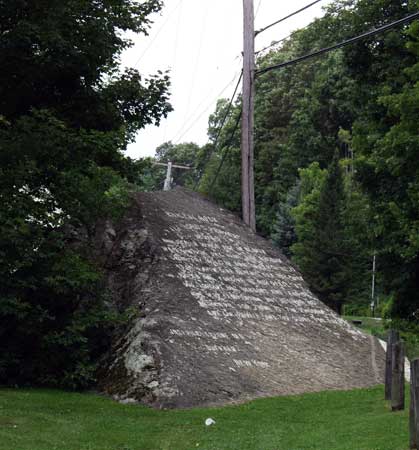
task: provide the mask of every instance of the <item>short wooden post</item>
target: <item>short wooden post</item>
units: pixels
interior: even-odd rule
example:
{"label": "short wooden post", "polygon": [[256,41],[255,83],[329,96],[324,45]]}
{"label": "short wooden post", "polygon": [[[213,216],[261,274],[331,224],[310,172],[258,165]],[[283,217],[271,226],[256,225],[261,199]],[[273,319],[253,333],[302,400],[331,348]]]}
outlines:
{"label": "short wooden post", "polygon": [[399,340],[399,332],[393,329],[390,329],[388,334],[387,343],[386,355],[385,372],[385,400],[391,400],[391,389],[392,383],[391,379],[392,371],[392,345]]}
{"label": "short wooden post", "polygon": [[398,411],[404,409],[405,399],[405,388],[404,365],[405,358],[404,345],[403,341],[399,340],[399,341],[392,345],[392,376],[391,395],[391,407],[392,411]]}
{"label": "short wooden post", "polygon": [[410,402],[410,449],[419,449],[419,359],[415,359],[411,361],[411,366],[410,395],[411,393]]}

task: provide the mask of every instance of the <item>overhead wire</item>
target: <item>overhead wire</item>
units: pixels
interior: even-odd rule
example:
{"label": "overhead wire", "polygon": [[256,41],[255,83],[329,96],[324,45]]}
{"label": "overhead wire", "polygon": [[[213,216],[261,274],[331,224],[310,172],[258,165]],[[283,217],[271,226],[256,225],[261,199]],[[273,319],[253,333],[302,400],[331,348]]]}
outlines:
{"label": "overhead wire", "polygon": [[204,38],[207,22],[207,18],[208,14],[209,3],[206,3],[206,7],[202,9],[202,19],[201,30],[199,34],[200,35],[199,39],[199,43],[194,66],[193,74],[190,87],[187,101],[185,110],[184,121],[188,115],[190,107],[191,100],[195,85],[196,76],[198,69],[199,61],[200,61],[203,42],[203,36]]}
{"label": "overhead wire", "polygon": [[[241,81],[242,80],[243,72],[241,72],[233,93],[229,102],[229,104],[219,126],[215,140],[212,149],[208,154],[202,166],[197,168],[197,170],[204,169],[210,160],[214,151],[217,147],[220,136],[229,115],[235,98]],[[195,183],[195,190],[198,185],[200,180],[200,174],[198,173],[197,179]]]}
{"label": "overhead wire", "polygon": [[229,102],[228,108],[227,109],[224,115],[217,133],[214,143],[214,148],[216,147],[222,130],[230,113],[238,88],[242,79],[243,73],[244,72],[241,72],[238,80],[233,93]]}
{"label": "overhead wire", "polygon": [[294,32],[279,40],[275,41],[274,41],[269,45],[255,52],[255,55],[257,55],[271,48],[272,47],[285,41],[291,37],[296,33]]}
{"label": "overhead wire", "polygon": [[255,36],[256,36],[261,33],[278,24],[298,14],[320,2],[324,0],[316,0],[303,7],[272,23],[256,31],[255,32]]}
{"label": "overhead wire", "polygon": [[268,72],[274,70],[289,66],[323,54],[343,47],[372,36],[379,34],[397,26],[408,23],[418,18],[419,18],[419,11],[418,11],[403,18],[380,27],[369,31],[339,43],[296,58],[291,60],[261,69],[255,72],[256,75],[260,75]]}
{"label": "overhead wire", "polygon": [[[171,76],[173,77],[176,70],[176,65],[178,54],[179,38],[181,18],[182,18],[182,7],[183,5],[181,1],[178,5],[179,6],[178,18],[177,16],[176,26],[175,37],[173,41],[174,46],[173,47],[173,51],[171,67]],[[166,120],[165,122],[163,138],[163,142],[166,142],[167,133],[168,129],[168,121]]]}
{"label": "overhead wire", "polygon": [[220,173],[222,167],[232,147],[234,137],[239,125],[241,119],[242,113],[242,109],[241,109],[239,114],[238,115],[233,129],[225,151],[221,159],[215,175],[211,183],[209,188],[209,192],[212,192],[213,188],[218,177]]}
{"label": "overhead wire", "polygon": [[151,47],[157,38],[163,30],[169,21],[172,16],[176,11],[181,4],[182,4],[183,0],[179,0],[174,9],[170,12],[166,18],[166,19],[159,29],[153,37],[147,46],[137,60],[133,66],[134,69],[139,63]]}
{"label": "overhead wire", "polygon": [[[213,152],[217,147],[219,137],[224,126],[226,120],[230,112],[231,106],[242,77],[242,71],[236,87],[228,108],[224,117],[223,118],[222,123],[219,129],[214,143],[213,150],[209,153],[203,166],[205,167],[211,158]],[[277,21],[255,32],[255,36],[260,33],[281,22],[307,9],[323,0],[317,0]],[[220,162],[219,167],[212,183],[210,189],[211,190],[217,178],[228,152],[230,147],[228,147]],[[242,110],[241,110],[231,138],[232,141],[235,132],[237,128],[242,114]],[[256,17],[259,11],[261,4],[261,0],[259,0],[255,16]],[[271,45],[254,54],[257,54],[275,45],[273,42]],[[200,179],[199,177],[195,184],[195,190],[199,183]],[[288,38],[289,36],[282,40],[275,43],[279,43]]]}
{"label": "overhead wire", "polygon": [[[332,46],[326,47],[319,50],[285,62],[256,71],[256,75],[258,75],[277,69],[303,61],[351,44],[386,31],[399,25],[405,24],[419,18],[419,11],[403,18],[375,29],[371,30]],[[230,141],[222,158],[210,186],[209,191],[212,191],[214,185],[217,179],[226,158],[231,148],[232,141],[240,120],[243,111],[241,110],[236,122],[234,129],[230,137]],[[274,43],[266,48],[259,51],[258,53],[271,47],[276,43]],[[277,42],[276,44],[281,42],[289,38],[291,35]],[[303,10],[318,2],[314,2],[306,7],[301,10]],[[297,13],[296,11],[293,15]]]}
{"label": "overhead wire", "polygon": [[[202,105],[209,97],[205,97],[201,103],[197,106],[193,112],[185,122],[182,125],[172,140],[177,143],[181,140],[186,133],[192,129],[201,118],[209,109],[213,107],[214,103],[234,82],[237,78],[238,75],[241,76],[241,69],[240,73],[236,73],[232,79],[225,86],[211,101],[199,115],[195,117],[196,112],[199,110]],[[191,124],[185,129],[188,123],[194,116],[195,118]]]}
{"label": "overhead wire", "polygon": [[255,16],[255,20],[257,17],[261,6],[262,0],[259,0],[259,2],[256,9]]}

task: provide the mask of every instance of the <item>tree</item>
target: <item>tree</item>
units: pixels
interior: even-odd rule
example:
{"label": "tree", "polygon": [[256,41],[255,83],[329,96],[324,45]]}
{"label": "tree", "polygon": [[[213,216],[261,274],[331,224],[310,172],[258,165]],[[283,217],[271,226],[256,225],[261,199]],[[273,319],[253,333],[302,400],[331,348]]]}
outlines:
{"label": "tree", "polygon": [[[91,238],[95,235],[97,219],[105,217],[118,218],[129,203],[127,179],[135,171],[132,162],[124,158],[123,151],[138,129],[149,123],[158,123],[171,109],[168,100],[169,79],[163,72],[145,79],[134,69],[118,74],[118,57],[131,43],[122,37],[125,31],[146,33],[150,22],[149,15],[160,10],[162,3],[158,0],[147,0],[140,3],[129,0],[71,0],[63,2],[57,0],[33,2],[18,0],[14,2],[0,2],[0,185],[0,322],[4,325],[0,329],[0,383],[32,383],[78,387],[88,385],[94,378],[95,363],[109,341],[110,333],[119,323],[119,313],[108,307],[101,283],[100,269],[92,258]],[[80,237],[74,243],[71,237],[75,232]]]}
{"label": "tree", "polygon": [[419,25],[415,22],[410,27],[406,36],[406,45],[415,61],[402,72],[407,81],[401,86],[390,78],[382,88],[382,95],[376,99],[377,108],[383,108],[383,115],[365,114],[363,123],[357,122],[354,131],[354,146],[359,155],[357,163],[359,180],[371,200],[374,218],[375,243],[382,265],[387,292],[394,295],[393,315],[416,322],[419,315],[419,299],[416,288],[419,284],[419,214],[418,209],[419,187],[419,165],[417,156],[419,151],[419,130],[417,118],[419,111]]}
{"label": "tree", "polygon": [[296,243],[297,237],[295,231],[295,220],[292,214],[292,209],[297,207],[300,194],[300,182],[297,182],[295,186],[290,190],[285,201],[279,204],[277,216],[277,220],[273,228],[274,232],[272,236],[273,241],[283,252],[287,257],[291,257],[291,246]]}
{"label": "tree", "polygon": [[222,100],[217,103],[216,111],[210,117],[209,121],[208,134],[210,142],[202,150],[200,154],[201,158],[197,166],[198,174],[202,171],[198,190],[207,195],[220,204],[233,211],[237,212],[241,211],[241,193],[240,182],[241,178],[240,165],[240,127],[236,125],[241,113],[239,104],[233,106],[223,128],[220,130],[220,125],[227,111],[227,100]]}
{"label": "tree", "polygon": [[37,2],[17,1],[0,3],[0,20],[1,46],[0,61],[2,68],[0,75],[0,112],[8,120],[13,120],[35,109],[52,109],[56,116],[74,127],[104,131],[117,130],[125,126],[125,137],[131,137],[135,130],[153,122],[158,123],[162,114],[168,112],[167,97],[167,86],[168,80],[166,76],[153,76],[144,82],[137,70],[129,69],[122,75],[118,74],[119,54],[132,43],[122,37],[122,32],[146,33],[150,22],[149,15],[160,10],[162,5],[161,0],[149,0],[139,3],[128,0],[103,0],[95,2],[80,0]]}
{"label": "tree", "polygon": [[[310,242],[317,239],[313,220],[320,210],[320,190],[316,187],[308,193],[304,193],[305,176],[318,175],[331,164],[335,149],[349,145],[354,155],[344,181],[345,198],[342,219],[347,259],[338,262],[346,265],[347,281],[342,294],[347,302],[366,307],[372,252],[378,252],[378,279],[383,281],[386,293],[395,297],[394,314],[412,319],[418,316],[419,304],[415,292],[419,277],[417,197],[417,138],[418,27],[415,23],[395,28],[310,60],[259,75],[256,79],[255,114],[255,183],[257,230],[287,250],[296,233],[297,241],[293,244],[294,258],[302,268],[315,266]],[[267,52],[259,53],[257,65],[262,68],[291,59],[344,40],[404,17],[419,7],[417,0],[395,2],[391,0],[336,0],[327,7],[324,15]],[[202,192],[209,193],[224,206],[235,211],[240,211],[240,167],[239,142],[234,142],[218,174],[216,183],[210,188],[223,156],[223,147],[239,103],[235,107],[225,128],[220,132],[217,149],[213,147],[228,102],[221,99],[210,121],[205,170],[199,187]],[[295,221],[289,214],[299,176],[302,182],[297,206],[292,209]]]}
{"label": "tree", "polygon": [[[297,262],[312,290],[325,303],[334,309],[340,314],[345,300],[347,289],[347,263],[349,256],[347,250],[343,216],[346,201],[342,174],[339,164],[339,159],[337,154],[329,167],[326,177],[318,192],[318,205],[311,209],[311,213],[307,211],[307,205],[301,204],[295,215],[300,221],[297,227],[297,235],[299,239],[299,245],[293,247]],[[306,218],[305,228],[302,222],[302,217]],[[311,196],[311,203],[314,199],[312,191]],[[307,213],[310,218],[307,223]]]}
{"label": "tree", "polygon": [[[200,147],[194,143],[188,143],[172,144],[172,142],[167,142],[159,146],[156,150],[156,159],[160,162],[171,162],[191,167],[191,169],[195,168],[199,157]],[[173,168],[172,173],[174,185],[185,186],[193,189],[195,182],[195,175],[193,170],[179,169]],[[164,182],[164,176],[160,181]]]}
{"label": "tree", "polygon": [[308,252],[306,252],[307,244],[315,241],[314,219],[318,209],[319,205],[320,192],[324,184],[327,173],[326,169],[321,169],[319,163],[315,162],[308,167],[299,171],[300,179],[300,185],[298,203],[290,212],[295,224],[296,241],[291,248],[291,253],[294,260],[305,275],[304,267],[310,266],[311,262]]}

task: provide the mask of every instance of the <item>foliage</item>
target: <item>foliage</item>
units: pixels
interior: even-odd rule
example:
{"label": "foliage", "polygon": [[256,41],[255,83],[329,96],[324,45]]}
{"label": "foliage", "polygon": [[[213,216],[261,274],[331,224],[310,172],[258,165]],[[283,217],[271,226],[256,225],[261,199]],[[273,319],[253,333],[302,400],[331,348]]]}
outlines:
{"label": "foliage", "polygon": [[295,222],[295,231],[297,238],[297,242],[292,246],[291,250],[294,256],[295,261],[300,268],[311,262],[306,260],[304,244],[307,242],[312,242],[315,238],[314,234],[315,232],[313,224],[314,218],[318,209],[320,198],[320,193],[325,181],[327,174],[326,169],[321,169],[319,163],[315,162],[305,169],[300,169],[300,198],[298,204],[291,210],[291,214]]}
{"label": "foliage", "polygon": [[375,241],[381,261],[387,290],[394,293],[394,304],[393,313],[397,316],[416,321],[419,308],[419,301],[417,295],[417,288],[419,281],[419,216],[418,210],[419,188],[419,166],[417,157],[419,149],[419,130],[417,121],[419,94],[419,76],[418,51],[419,26],[414,22],[407,35],[407,46],[416,58],[415,64],[405,67],[401,75],[397,75],[397,79],[404,78],[403,86],[391,79],[382,84],[380,94],[376,100],[377,107],[382,108],[382,114],[375,115],[367,111],[362,121],[358,121],[354,127],[354,147],[359,154],[358,163],[358,177],[363,187],[370,197],[375,219],[374,224]]}
{"label": "foliage", "polygon": [[122,127],[127,130],[126,139],[135,131],[148,123],[158,122],[162,114],[168,111],[166,92],[168,80],[166,76],[152,77],[144,83],[138,71],[130,69],[123,74],[117,74],[120,53],[132,44],[122,36],[122,32],[146,33],[150,22],[149,15],[160,10],[162,2],[158,0],[149,0],[139,3],[128,0],[108,0],[97,2],[82,0],[35,2],[20,0],[13,2],[1,2],[0,7],[0,17],[1,43],[0,62],[2,69],[0,76],[0,113],[10,121],[28,113],[33,109],[50,109],[61,119],[65,119],[71,126],[102,131],[118,130]]}
{"label": "foliage", "polygon": [[[158,162],[166,163],[170,161],[177,164],[191,167],[191,170],[173,168],[172,171],[173,185],[185,186],[186,187],[193,188],[195,184],[195,179],[193,170],[197,160],[200,149],[198,145],[193,143],[188,143],[172,144],[170,141],[159,146],[156,150],[156,158]],[[165,176],[161,179],[164,180]]]}
{"label": "foliage", "polygon": [[411,360],[419,357],[419,326],[418,322],[402,319],[394,319],[387,323],[387,328],[397,329],[400,333],[400,336],[405,343],[407,357]]}
{"label": "foliage", "polygon": [[19,0],[15,2],[0,2],[0,173],[0,323],[0,384],[31,383],[63,386],[72,388],[85,387],[94,379],[95,364],[109,342],[111,331],[123,322],[125,318],[110,309],[104,292],[100,270],[91,259],[95,254],[91,245],[98,219],[106,217],[118,220],[129,203],[129,181],[137,183],[144,164],[124,158],[123,151],[138,130],[150,123],[156,123],[171,110],[168,100],[169,80],[167,74],[159,73],[145,79],[133,68],[118,74],[119,56],[131,43],[122,36],[125,31],[147,33],[151,13],[159,11],[162,5],[161,0],[147,0],[140,3],[129,0],[107,0],[96,2],[81,0],[38,2]]}
{"label": "foliage", "polygon": [[[347,271],[349,255],[349,250],[345,234],[344,219],[344,211],[346,204],[346,199],[342,174],[340,167],[337,153],[328,170],[327,174],[318,192],[312,190],[310,196],[311,203],[301,203],[298,208],[299,222],[297,226],[298,243],[293,249],[297,263],[303,272],[312,290],[325,303],[340,313],[347,294]],[[311,211],[307,211],[307,207],[311,207]],[[313,167],[318,169],[318,164]]]}
{"label": "foliage", "polygon": [[344,318],[352,324],[364,332],[370,334],[379,338],[385,341],[387,340],[387,332],[386,328],[388,327],[390,323],[380,318],[374,318],[369,315],[365,316],[346,315],[346,306],[345,309],[345,314]]}
{"label": "foliage", "polygon": [[158,190],[162,188],[166,171],[161,167],[154,164],[154,158],[148,157],[134,160],[126,156],[121,162],[118,172],[120,172],[130,184],[131,189],[147,192]]}
{"label": "foliage", "polygon": [[[236,104],[231,110],[224,127],[220,130],[220,125],[227,112],[227,103],[224,101],[218,101],[215,113],[209,117],[209,134],[210,142],[204,150],[200,164],[205,163],[205,170],[200,179],[199,190],[212,198],[229,209],[236,212],[240,211],[241,207],[240,186],[241,180],[240,163],[241,159],[240,152],[240,127],[235,127],[240,115],[240,107]],[[219,133],[218,140],[215,139]]]}
{"label": "foliage", "polygon": [[296,222],[295,224],[295,219],[292,214],[292,210],[297,207],[300,194],[300,182],[297,183],[288,193],[285,201],[280,203],[278,208],[277,219],[273,228],[272,240],[284,253],[286,256],[291,257],[291,248],[293,244],[296,244],[297,238],[295,230]]}
{"label": "foliage", "polygon": [[[418,46],[419,26],[415,21],[410,25],[398,27],[314,59],[256,76],[255,117],[255,187],[257,231],[270,238],[289,256],[292,245],[295,260],[306,278],[313,279],[320,275],[306,270],[316,270],[321,258],[318,246],[314,249],[313,244],[319,237],[312,227],[314,216],[319,214],[319,190],[314,190],[307,196],[301,192],[296,200],[296,186],[305,169],[313,170],[314,164],[322,171],[331,164],[335,150],[339,149],[344,176],[345,199],[342,219],[344,246],[350,249],[345,262],[345,291],[340,293],[341,301],[361,311],[369,307],[369,288],[373,253],[377,258],[377,289],[380,295],[394,295],[393,314],[414,321],[419,305],[416,291],[419,283],[418,174],[418,116],[419,92]],[[324,16],[303,29],[295,32],[278,46],[258,54],[257,67],[262,68],[303,55],[404,17],[419,7],[418,0],[398,2],[390,0],[337,0],[326,7]],[[233,118],[240,112],[240,99],[235,104],[225,127],[217,133],[228,104],[225,99],[220,101],[209,121],[207,155],[198,188],[232,211],[240,211],[240,163],[239,142],[235,140],[219,171]],[[336,280],[336,292],[343,287],[343,282]],[[212,147],[219,133],[217,149]],[[311,264],[306,265],[309,253]]]}
{"label": "foliage", "polygon": [[[355,449],[370,450],[403,450],[408,448],[408,404],[403,412],[391,413],[383,397],[383,387],[379,386],[374,388],[353,390],[344,392],[334,391],[255,400],[244,404],[224,407],[175,410],[158,410],[139,405],[124,405],[96,395],[40,390],[1,390],[2,406],[2,417],[0,421],[0,450],[50,450],[58,448],[62,450],[107,450],[140,449],[149,450],[162,449],[181,450],[197,448],[207,450],[253,450],[260,449],[273,450],[286,449],[343,450]],[[210,416],[217,424],[206,428],[204,422]]]}
{"label": "foliage", "polygon": [[[37,249],[36,266],[21,268],[15,272],[3,289],[1,312],[2,327],[0,334],[1,343],[0,378],[2,383],[15,385],[32,384],[55,386],[77,389],[89,386],[95,379],[96,359],[108,348],[113,329],[125,322],[125,316],[108,308],[105,303],[106,299],[100,286],[100,276],[97,269],[87,262],[86,256],[67,248],[67,244],[57,239],[54,243],[51,236],[48,241]],[[21,285],[25,286],[25,291],[23,296]]]}

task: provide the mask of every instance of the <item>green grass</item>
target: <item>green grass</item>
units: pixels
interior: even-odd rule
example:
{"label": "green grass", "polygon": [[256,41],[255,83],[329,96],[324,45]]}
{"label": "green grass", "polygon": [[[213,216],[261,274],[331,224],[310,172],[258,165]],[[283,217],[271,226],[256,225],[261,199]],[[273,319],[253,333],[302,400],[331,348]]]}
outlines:
{"label": "green grass", "polygon": [[351,323],[355,320],[363,322],[360,324],[355,326],[367,333],[378,337],[382,339],[386,340],[387,332],[385,328],[385,323],[386,321],[371,317],[351,316],[344,316],[342,317]]}
{"label": "green grass", "polygon": [[[380,320],[376,318],[359,316],[344,316],[342,317],[351,323],[355,320],[363,322],[355,326],[366,333],[373,335],[387,342],[388,328],[390,327],[391,321],[387,320]],[[419,357],[419,333],[418,335],[419,328],[414,329],[412,331],[401,328],[401,337],[405,343],[406,356],[411,360]]]}
{"label": "green grass", "polygon": [[[22,390],[0,389],[0,450],[223,450],[298,450],[308,449],[331,450],[408,450],[408,415],[406,411],[391,413],[387,403],[383,401],[383,386],[375,388],[342,392],[328,392],[257,400],[243,405],[218,408],[179,410],[155,410],[137,405],[123,405],[93,394],[79,394],[48,390]],[[204,421],[208,416],[217,421],[215,425],[206,428]]]}

